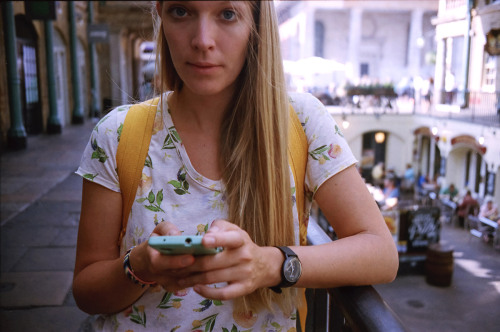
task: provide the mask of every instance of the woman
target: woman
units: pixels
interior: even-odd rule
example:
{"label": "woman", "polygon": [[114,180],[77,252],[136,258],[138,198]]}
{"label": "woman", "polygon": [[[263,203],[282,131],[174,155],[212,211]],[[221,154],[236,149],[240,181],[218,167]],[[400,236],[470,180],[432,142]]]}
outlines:
{"label": "woman", "polygon": [[[398,265],[397,250],[378,209],[354,166],[356,161],[332,119],[318,100],[307,94],[286,95],[276,19],[272,1],[165,1],[155,5],[161,24],[158,34],[159,72],[163,94],[159,105],[146,164],[129,219],[126,234],[118,248],[122,204],[115,158],[120,129],[130,105],[117,108],[97,125],[85,150],[78,173],[84,177],[82,205],[73,290],[78,307],[91,314],[102,314],[94,326],[105,330],[120,329],[204,330],[263,329],[279,326],[285,331],[295,328],[296,287],[320,288],[389,282],[394,279]],[[315,199],[341,239],[323,246],[298,246],[298,217],[291,193],[295,187],[287,160],[288,108],[290,101],[303,124],[309,146],[309,156],[305,185],[308,196]],[[207,248],[223,247],[224,251],[212,256],[164,256],[147,245],[149,236],[182,234],[204,234],[203,243]],[[286,256],[276,246],[287,246],[302,262],[302,272],[295,284],[284,282],[281,273]],[[123,267],[125,258],[139,284],[132,282]],[[281,295],[269,289],[277,286],[283,289]],[[183,182],[182,189],[176,188],[173,181]],[[155,195],[156,200],[148,205],[150,195]]]}

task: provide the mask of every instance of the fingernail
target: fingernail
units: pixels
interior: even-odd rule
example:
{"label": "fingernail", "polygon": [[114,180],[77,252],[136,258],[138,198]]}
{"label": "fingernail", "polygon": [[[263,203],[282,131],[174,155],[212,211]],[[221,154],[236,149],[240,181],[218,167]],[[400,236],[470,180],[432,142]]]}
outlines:
{"label": "fingernail", "polygon": [[204,243],[207,245],[211,245],[215,244],[215,239],[211,236],[205,236],[204,239]]}

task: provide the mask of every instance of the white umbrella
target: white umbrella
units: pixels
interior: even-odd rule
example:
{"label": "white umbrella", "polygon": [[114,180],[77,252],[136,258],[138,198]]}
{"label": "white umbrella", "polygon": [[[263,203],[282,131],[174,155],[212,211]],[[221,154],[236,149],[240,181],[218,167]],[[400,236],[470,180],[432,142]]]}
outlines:
{"label": "white umbrella", "polygon": [[291,74],[298,75],[325,74],[330,74],[339,71],[345,71],[345,65],[335,60],[331,59],[326,59],[319,57],[307,57],[309,58],[304,58],[297,61],[284,61],[285,71]]}

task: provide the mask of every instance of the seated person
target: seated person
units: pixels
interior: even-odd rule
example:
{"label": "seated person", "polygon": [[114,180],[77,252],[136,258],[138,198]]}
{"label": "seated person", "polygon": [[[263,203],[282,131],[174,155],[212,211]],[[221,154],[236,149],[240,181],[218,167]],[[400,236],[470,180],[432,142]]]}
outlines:
{"label": "seated person", "polygon": [[487,218],[492,220],[496,220],[498,218],[499,214],[498,208],[497,204],[494,203],[492,198],[488,197],[483,204],[480,209],[479,216]]}
{"label": "seated person", "polygon": [[415,183],[415,174],[411,164],[407,164],[404,174],[401,186],[403,190],[412,190]]}
{"label": "seated person", "polygon": [[400,194],[399,189],[396,184],[396,178],[393,176],[387,176],[384,180],[384,187],[383,191],[384,197],[384,203],[381,209],[386,210],[391,209],[397,205]]}
{"label": "seated person", "polygon": [[474,214],[474,209],[480,206],[477,201],[477,200],[472,197],[471,192],[470,190],[467,190],[466,194],[462,200],[462,201],[457,207],[457,211],[458,219],[460,227],[464,227],[464,225],[465,217],[470,214]]}
{"label": "seated person", "polygon": [[[498,206],[494,203],[492,198],[488,197],[483,204],[480,209],[479,216],[482,217],[495,221],[498,219],[499,215]],[[486,226],[483,232],[483,240],[488,243],[493,240],[494,236],[494,228],[489,226]]]}
{"label": "seated person", "polygon": [[445,195],[448,196],[449,200],[454,201],[457,199],[458,199],[458,191],[454,185],[453,183],[449,185],[449,187],[441,191],[441,195]]}

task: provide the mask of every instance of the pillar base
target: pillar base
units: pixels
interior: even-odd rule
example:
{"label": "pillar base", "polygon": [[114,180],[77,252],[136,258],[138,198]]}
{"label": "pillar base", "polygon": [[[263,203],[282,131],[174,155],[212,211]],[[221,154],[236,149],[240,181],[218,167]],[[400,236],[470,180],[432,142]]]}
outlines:
{"label": "pillar base", "polygon": [[49,123],[47,126],[47,133],[50,134],[61,134],[62,132],[62,126],[59,124],[53,124]]}
{"label": "pillar base", "polygon": [[11,150],[23,150],[27,148],[27,137],[25,136],[8,136],[7,139],[7,148]]}
{"label": "pillar base", "polygon": [[83,124],[84,122],[84,117],[81,115],[73,115],[72,120],[72,124]]}

